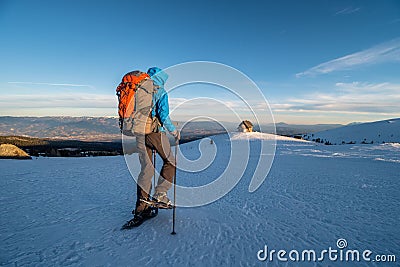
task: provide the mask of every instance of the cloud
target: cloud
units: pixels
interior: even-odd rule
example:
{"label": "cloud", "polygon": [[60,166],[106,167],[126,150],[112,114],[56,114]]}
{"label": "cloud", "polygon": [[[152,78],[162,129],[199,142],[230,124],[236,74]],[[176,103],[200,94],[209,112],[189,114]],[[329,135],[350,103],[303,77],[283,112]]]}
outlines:
{"label": "cloud", "polygon": [[170,98],[169,102],[171,110],[179,113],[192,114],[206,114],[209,116],[213,114],[217,114],[223,112],[234,112],[247,111],[249,110],[247,106],[244,102],[239,100],[225,99],[210,97],[196,97],[194,98]]}
{"label": "cloud", "polygon": [[[113,116],[117,116],[117,99],[115,95],[73,92],[68,92],[49,94],[50,93],[24,94],[0,94],[0,115],[15,115],[32,116],[55,115],[74,116],[78,115],[85,116]],[[240,100],[221,98],[202,97],[198,98],[169,98],[171,117],[174,119],[185,120],[200,116],[214,118],[217,120],[224,121],[232,120],[241,116],[247,116],[252,113],[246,104]],[[252,103],[248,104],[254,109],[259,107]]]}
{"label": "cloud", "polygon": [[82,84],[78,84],[62,83],[56,83],[38,82],[27,82],[13,81],[11,82],[7,82],[10,84],[30,85],[37,85],[54,86],[72,87],[87,87],[93,89],[94,89],[94,86]]}
{"label": "cloud", "polygon": [[170,108],[170,114],[172,118],[180,120],[190,120],[197,117],[206,118],[212,118],[218,121],[240,121],[246,118],[254,120],[260,114],[266,115],[256,120],[258,120],[267,121],[271,118],[268,107],[262,100],[254,99],[247,103],[242,100],[238,100],[233,98],[221,97],[196,97],[192,98],[169,98]]}
{"label": "cloud", "polygon": [[71,109],[80,108],[117,108],[117,100],[115,96],[111,95],[90,94],[74,93],[69,94],[29,94],[23,95],[19,94],[11,95],[0,95],[0,105],[2,108],[2,110],[19,109],[39,109],[50,108],[54,109],[61,108],[67,108]]}
{"label": "cloud", "polygon": [[235,112],[251,112],[255,110],[265,110],[268,108],[266,103],[264,101],[256,100],[254,99],[247,103],[242,100],[231,99],[227,98],[215,97],[196,97],[194,98],[170,98],[169,102],[171,110],[175,109],[188,110],[184,112],[192,113],[193,112],[213,113],[231,110]]}
{"label": "cloud", "polygon": [[322,63],[303,72],[297,73],[296,77],[310,76],[314,76],[320,74],[325,74],[333,72],[342,70],[351,69],[358,66],[365,65],[369,65],[386,62],[400,61],[400,38],[396,38],[396,39],[383,43],[362,51],[347,55],[343,57],[326,62]]}
{"label": "cloud", "polygon": [[335,13],[335,15],[346,15],[350,14],[355,13],[361,10],[362,9],[358,7],[356,8],[351,7],[347,7],[345,8],[340,10]]}
{"label": "cloud", "polygon": [[400,22],[400,18],[397,18],[392,20],[388,23],[390,24],[400,23],[398,22]]}
{"label": "cloud", "polygon": [[368,83],[354,82],[352,83],[337,83],[331,93],[316,93],[310,94],[297,98],[290,98],[275,102],[271,105],[273,112],[290,112],[294,114],[297,112],[312,113],[322,113],[361,114],[369,115],[376,114],[395,117],[400,116],[400,110],[398,106],[400,102],[400,84],[384,83],[374,84]]}

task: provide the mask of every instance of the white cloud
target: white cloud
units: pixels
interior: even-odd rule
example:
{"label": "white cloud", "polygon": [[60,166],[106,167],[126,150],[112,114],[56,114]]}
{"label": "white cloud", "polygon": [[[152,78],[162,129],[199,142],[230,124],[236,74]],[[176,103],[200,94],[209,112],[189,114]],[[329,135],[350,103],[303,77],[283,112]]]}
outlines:
{"label": "white cloud", "polygon": [[192,114],[210,114],[232,112],[232,111],[236,112],[243,111],[248,109],[246,105],[243,101],[235,100],[230,100],[218,98],[208,97],[198,97],[194,98],[170,98],[169,102],[171,110],[176,110],[175,112],[181,113]]}
{"label": "white cloud", "polygon": [[396,38],[396,39],[386,42],[362,51],[347,55],[343,57],[326,62],[322,63],[303,72],[297,73],[295,77],[310,76],[314,76],[320,74],[325,74],[336,71],[341,70],[351,69],[358,66],[386,62],[400,61],[400,38]]}
{"label": "white cloud", "polygon": [[72,109],[77,108],[117,108],[117,100],[115,96],[111,95],[90,94],[74,93],[69,94],[39,94],[31,95],[33,94],[25,95],[18,94],[10,95],[0,95],[0,104],[2,111],[9,109],[28,109],[59,108],[68,108]]}
{"label": "white cloud", "polygon": [[[47,93],[30,94],[0,94],[0,116],[8,115],[31,116],[57,115],[82,116],[117,116],[117,96],[110,94],[80,93],[78,92],[64,92],[51,94]],[[206,98],[169,98],[171,117],[174,119],[188,119],[199,116],[215,118],[217,120],[231,120],[239,116],[246,116],[252,112],[249,108],[243,101],[230,99]],[[252,103],[249,104],[254,108]]]}
{"label": "white cloud", "polygon": [[117,116],[117,99],[115,96],[111,95],[72,93],[68,94],[45,94],[18,94],[6,95],[0,94],[0,116]]}
{"label": "white cloud", "polygon": [[359,7],[354,8],[352,7],[347,7],[345,8],[340,10],[335,13],[335,15],[346,15],[350,14],[355,13],[361,10],[361,8]]}
{"label": "white cloud", "polygon": [[297,98],[290,98],[279,101],[275,101],[271,106],[274,113],[286,112],[297,113],[295,112],[314,113],[330,113],[353,114],[363,114],[367,116],[375,114],[397,117],[400,116],[400,109],[398,103],[400,103],[400,84],[384,83],[374,84],[368,83],[354,82],[352,83],[337,83],[331,93],[316,93],[310,94]]}
{"label": "white cloud", "polygon": [[197,117],[208,118],[212,118],[218,121],[239,121],[245,119],[253,118],[260,114],[266,114],[259,120],[265,120],[270,119],[269,112],[268,113],[266,103],[259,100],[253,100],[247,104],[243,100],[231,99],[224,97],[199,97],[197,98],[171,98],[169,99],[171,115],[172,118],[180,120],[189,120]]}
{"label": "white cloud", "polygon": [[16,81],[7,82],[10,84],[25,85],[37,85],[54,86],[71,87],[87,87],[93,89],[94,89],[94,87],[90,85],[80,84],[62,83],[56,83],[38,82],[24,82]]}

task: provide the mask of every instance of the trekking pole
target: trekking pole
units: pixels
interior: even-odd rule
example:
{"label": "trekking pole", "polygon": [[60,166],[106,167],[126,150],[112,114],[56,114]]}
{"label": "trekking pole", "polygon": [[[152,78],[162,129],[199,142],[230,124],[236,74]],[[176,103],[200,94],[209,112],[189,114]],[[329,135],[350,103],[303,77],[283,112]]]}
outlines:
{"label": "trekking pole", "polygon": [[173,205],[173,217],[172,226],[172,230],[171,234],[174,235],[176,235],[175,229],[175,225],[176,209],[176,186],[177,162],[177,153],[179,142],[179,140],[176,140],[175,149],[175,170],[173,183],[174,187],[173,192],[174,192]]}
{"label": "trekking pole", "polygon": [[154,187],[153,191],[155,194],[156,182],[156,177],[155,179],[156,175],[156,152],[153,148],[152,153],[153,151],[153,183],[154,185],[153,189]]}

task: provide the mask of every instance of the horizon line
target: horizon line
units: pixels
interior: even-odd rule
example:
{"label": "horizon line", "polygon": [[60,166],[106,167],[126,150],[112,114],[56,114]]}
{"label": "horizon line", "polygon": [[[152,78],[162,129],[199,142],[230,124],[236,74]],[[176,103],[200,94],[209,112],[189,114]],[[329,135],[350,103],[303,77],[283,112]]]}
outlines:
{"label": "horizon line", "polygon": [[[349,124],[358,123],[367,123],[381,121],[391,120],[396,119],[400,119],[400,118],[392,117],[391,118],[376,120],[357,121],[353,121],[348,123],[330,122],[320,123],[314,123],[310,124],[306,123],[289,123],[282,121],[274,123],[259,124],[261,125],[268,125],[272,124],[279,125],[277,124],[298,125],[341,125],[345,126]],[[53,115],[35,116],[13,115],[0,115],[0,118],[8,117],[15,118],[23,118],[21,117],[28,118],[105,118],[118,119],[118,116],[73,116],[69,115],[63,116],[59,115]],[[237,122],[231,121],[222,121],[220,122],[229,123],[235,123]],[[203,120],[197,120],[197,122],[209,122],[211,121]],[[174,120],[172,121],[180,122],[184,122],[184,120]]]}

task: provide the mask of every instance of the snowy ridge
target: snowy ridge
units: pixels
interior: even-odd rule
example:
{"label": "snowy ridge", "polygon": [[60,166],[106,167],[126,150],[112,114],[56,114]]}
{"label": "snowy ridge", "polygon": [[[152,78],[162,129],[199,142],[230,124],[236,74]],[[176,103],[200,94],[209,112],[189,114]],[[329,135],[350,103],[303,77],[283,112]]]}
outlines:
{"label": "snowy ridge", "polygon": [[248,132],[244,133],[240,132],[234,132],[230,134],[230,139],[231,141],[244,140],[274,140],[278,141],[295,142],[309,142],[307,141],[293,138],[289,137],[271,134],[266,133],[254,132]]}
{"label": "snowy ridge", "polygon": [[304,139],[323,143],[334,144],[356,144],[387,143],[391,142],[396,143],[400,143],[400,118],[396,118],[398,119],[393,119],[368,123],[357,124],[355,125],[350,125],[330,130],[305,135]]}

